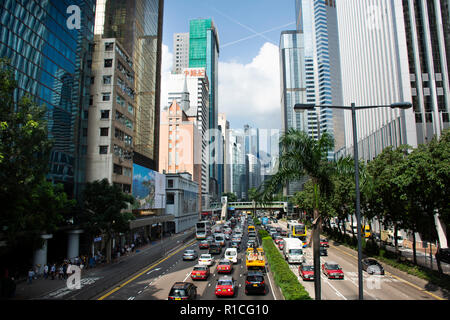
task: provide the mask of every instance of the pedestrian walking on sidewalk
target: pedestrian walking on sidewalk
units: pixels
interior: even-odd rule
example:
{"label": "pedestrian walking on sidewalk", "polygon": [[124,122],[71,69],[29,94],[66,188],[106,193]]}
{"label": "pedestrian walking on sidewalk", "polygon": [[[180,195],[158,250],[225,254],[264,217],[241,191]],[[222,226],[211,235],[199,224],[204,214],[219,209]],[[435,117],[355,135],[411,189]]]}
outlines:
{"label": "pedestrian walking on sidewalk", "polygon": [[57,265],[53,264],[50,270],[51,276],[53,281],[55,279],[56,273],[56,266]]}
{"label": "pedestrian walking on sidewalk", "polygon": [[60,265],[59,270],[59,274],[58,279],[61,280],[64,278],[64,269],[62,265]]}
{"label": "pedestrian walking on sidewalk", "polygon": [[47,264],[45,264],[44,267],[44,279],[47,279],[48,277],[49,268]]}
{"label": "pedestrian walking on sidewalk", "polygon": [[34,272],[32,268],[30,268],[28,272],[28,284],[32,284],[32,281],[35,273]]}

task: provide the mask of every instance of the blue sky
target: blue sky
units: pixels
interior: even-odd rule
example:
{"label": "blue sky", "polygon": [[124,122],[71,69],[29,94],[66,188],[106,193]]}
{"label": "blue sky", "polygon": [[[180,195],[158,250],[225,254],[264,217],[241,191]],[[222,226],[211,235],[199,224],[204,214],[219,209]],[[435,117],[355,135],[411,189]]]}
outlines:
{"label": "blue sky", "polygon": [[164,10],[163,43],[168,46],[172,53],[172,38],[174,33],[183,32],[189,32],[189,20],[197,18],[213,18],[219,32],[220,50],[220,61],[235,61],[241,63],[249,63],[257,54],[264,43],[270,42],[278,46],[281,30],[295,29],[295,0],[165,0]]}
{"label": "blue sky", "polygon": [[220,46],[219,65],[219,113],[225,113],[231,128],[242,128],[246,123],[255,128],[268,129],[281,129],[280,81],[278,46],[281,31],[295,29],[295,0],[166,0],[164,10],[163,35],[163,51],[162,102],[167,101],[167,88],[163,83],[170,73],[172,61],[173,33],[189,32],[189,20],[199,18],[212,18],[218,30]]}

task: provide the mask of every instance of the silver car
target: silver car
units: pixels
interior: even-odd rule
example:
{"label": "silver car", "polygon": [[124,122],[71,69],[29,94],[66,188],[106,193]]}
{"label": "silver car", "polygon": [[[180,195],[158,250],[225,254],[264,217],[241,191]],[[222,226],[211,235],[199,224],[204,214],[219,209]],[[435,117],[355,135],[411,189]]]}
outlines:
{"label": "silver car", "polygon": [[198,258],[198,254],[196,250],[185,250],[183,254],[183,260],[194,260]]}

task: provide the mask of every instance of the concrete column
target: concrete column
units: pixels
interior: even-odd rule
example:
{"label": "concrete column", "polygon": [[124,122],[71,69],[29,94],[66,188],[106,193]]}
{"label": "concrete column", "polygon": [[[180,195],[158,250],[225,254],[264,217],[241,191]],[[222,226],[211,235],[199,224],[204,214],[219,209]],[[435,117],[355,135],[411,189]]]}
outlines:
{"label": "concrete column", "polygon": [[72,259],[79,256],[79,235],[85,231],[82,230],[71,230],[67,232],[68,234],[67,259]]}
{"label": "concrete column", "polygon": [[36,265],[40,265],[40,267],[38,271],[39,275],[43,273],[44,265],[47,264],[47,251],[48,239],[54,238],[52,234],[43,234],[45,235],[41,235],[41,239],[45,240],[44,241],[43,246],[39,249],[34,252],[34,257],[33,261],[34,265],[33,268]]}

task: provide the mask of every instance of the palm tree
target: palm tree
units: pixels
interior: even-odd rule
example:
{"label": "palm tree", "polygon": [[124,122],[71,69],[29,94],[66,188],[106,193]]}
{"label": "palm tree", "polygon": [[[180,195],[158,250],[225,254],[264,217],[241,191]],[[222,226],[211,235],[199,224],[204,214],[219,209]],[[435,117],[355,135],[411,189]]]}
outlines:
{"label": "palm tree", "polygon": [[282,152],[280,158],[278,172],[269,180],[264,183],[264,189],[262,192],[262,197],[268,199],[284,185],[290,181],[300,180],[303,176],[309,176],[313,185],[314,193],[313,210],[314,214],[313,231],[313,248],[315,280],[315,300],[321,300],[320,263],[320,239],[321,217],[319,210],[319,198],[320,194],[329,194],[332,186],[331,179],[333,170],[333,166],[327,159],[328,152],[334,148],[334,140],[330,134],[326,132],[322,134],[318,140],[314,140],[304,132],[293,129],[290,129],[280,137],[280,147]]}

